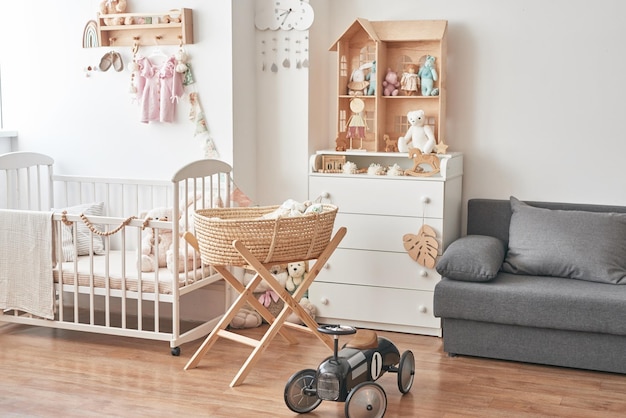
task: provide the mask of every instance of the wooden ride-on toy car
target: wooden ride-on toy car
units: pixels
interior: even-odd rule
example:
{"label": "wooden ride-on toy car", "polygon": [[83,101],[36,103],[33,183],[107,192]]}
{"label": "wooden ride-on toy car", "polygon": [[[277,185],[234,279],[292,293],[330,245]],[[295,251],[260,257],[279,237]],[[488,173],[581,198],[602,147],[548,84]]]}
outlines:
{"label": "wooden ride-on toy car", "polygon": [[[304,369],[292,375],[285,386],[284,399],[287,406],[296,413],[306,413],[315,409],[323,400],[345,402],[345,416],[349,418],[358,417],[384,417],[387,405],[387,399],[384,389],[374,382],[386,372],[397,373],[398,388],[402,394],[408,393],[413,383],[415,372],[414,354],[410,351],[405,351],[401,356],[395,345],[388,339],[377,335],[374,331],[362,330],[357,331],[354,327],[337,325],[324,325],[317,328],[320,332],[333,335],[334,341],[334,354],[323,361],[316,370]],[[356,334],[356,336],[338,351],[338,340],[340,335]]]}

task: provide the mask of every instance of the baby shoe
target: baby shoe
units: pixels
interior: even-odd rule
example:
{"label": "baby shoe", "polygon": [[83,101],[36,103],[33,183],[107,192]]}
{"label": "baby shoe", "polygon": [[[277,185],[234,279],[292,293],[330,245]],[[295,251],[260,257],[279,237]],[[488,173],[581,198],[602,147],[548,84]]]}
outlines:
{"label": "baby shoe", "polygon": [[114,70],[118,72],[122,71],[124,67],[122,59],[119,53],[111,51],[111,57],[112,63]]}
{"label": "baby shoe", "polygon": [[112,54],[111,52],[107,52],[102,58],[100,62],[99,67],[101,71],[107,71],[111,66],[113,62],[112,58]]}

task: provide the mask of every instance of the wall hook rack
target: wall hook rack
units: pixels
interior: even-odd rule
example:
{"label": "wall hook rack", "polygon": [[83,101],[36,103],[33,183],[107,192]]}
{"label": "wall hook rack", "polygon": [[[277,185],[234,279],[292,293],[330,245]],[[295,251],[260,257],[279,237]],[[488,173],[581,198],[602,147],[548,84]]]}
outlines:
{"label": "wall hook rack", "polygon": [[[192,9],[183,8],[178,10],[171,10],[166,12],[144,13],[98,14],[97,29],[100,46],[133,46],[141,43],[141,39],[154,39],[161,45],[172,45],[193,44],[193,20]],[[115,17],[130,18],[134,24],[106,25],[104,19]]]}

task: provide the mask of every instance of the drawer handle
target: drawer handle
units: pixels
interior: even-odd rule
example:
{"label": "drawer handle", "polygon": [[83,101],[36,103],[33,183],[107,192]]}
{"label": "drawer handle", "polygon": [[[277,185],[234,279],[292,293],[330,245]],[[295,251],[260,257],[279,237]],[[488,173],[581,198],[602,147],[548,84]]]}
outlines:
{"label": "drawer handle", "polygon": [[320,300],[320,303],[323,305],[328,305],[329,301],[328,298],[324,297],[323,296]]}
{"label": "drawer handle", "polygon": [[330,197],[330,193],[326,191],[322,191],[320,194],[321,197],[325,199],[328,199]]}
{"label": "drawer handle", "polygon": [[424,277],[428,277],[428,271],[426,270],[421,270],[420,272],[420,276],[426,278]]}
{"label": "drawer handle", "polygon": [[426,204],[430,203],[431,199],[427,196],[422,196],[421,198],[421,202]]}
{"label": "drawer handle", "polygon": [[427,313],[428,311],[427,307],[424,305],[419,305],[418,307],[418,311],[421,313]]}

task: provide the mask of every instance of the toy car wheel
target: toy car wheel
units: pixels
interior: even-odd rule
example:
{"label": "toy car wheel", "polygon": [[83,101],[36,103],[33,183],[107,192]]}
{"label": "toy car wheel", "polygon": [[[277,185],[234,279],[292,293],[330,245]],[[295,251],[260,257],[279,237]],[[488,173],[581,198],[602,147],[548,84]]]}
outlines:
{"label": "toy car wheel", "polygon": [[306,413],[315,409],[321,403],[321,399],[317,397],[315,385],[316,371],[312,369],[304,369],[292,375],[285,386],[284,397],[285,402],[289,409],[297,413]]}
{"label": "toy car wheel", "polygon": [[349,394],[346,400],[345,407],[345,414],[346,418],[353,418],[357,417],[370,418],[379,418],[383,417],[386,411],[387,403],[386,395],[384,390],[379,384],[372,382],[362,382],[355,387]]}
{"label": "toy car wheel", "polygon": [[398,378],[398,388],[402,394],[408,393],[412,386],[414,380],[415,370],[415,362],[413,353],[409,349],[403,353],[399,362],[397,380]]}

